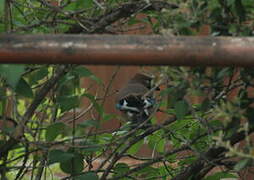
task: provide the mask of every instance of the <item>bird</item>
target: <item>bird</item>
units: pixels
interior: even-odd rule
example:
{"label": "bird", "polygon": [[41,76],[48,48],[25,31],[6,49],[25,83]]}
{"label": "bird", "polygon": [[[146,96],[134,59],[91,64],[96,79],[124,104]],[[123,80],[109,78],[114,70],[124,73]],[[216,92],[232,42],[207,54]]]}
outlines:
{"label": "bird", "polygon": [[[132,77],[122,89],[117,93],[116,102],[116,109],[117,109],[123,113],[126,118],[126,120],[130,122],[131,123],[131,127],[135,127],[146,121],[151,115],[153,111],[156,104],[156,100],[153,96],[152,88],[152,83],[153,77],[150,76],[142,73],[137,73]],[[151,123],[149,120],[146,124],[145,122],[142,127],[145,127]],[[153,90],[159,90],[159,88],[158,87]]]}

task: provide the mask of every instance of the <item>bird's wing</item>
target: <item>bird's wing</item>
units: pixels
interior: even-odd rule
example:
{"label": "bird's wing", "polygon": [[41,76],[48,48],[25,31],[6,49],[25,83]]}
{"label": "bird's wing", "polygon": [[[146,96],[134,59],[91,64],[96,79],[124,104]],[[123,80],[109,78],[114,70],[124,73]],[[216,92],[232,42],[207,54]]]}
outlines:
{"label": "bird's wing", "polygon": [[118,102],[123,99],[127,98],[131,96],[136,97],[143,96],[147,91],[148,93],[148,89],[144,86],[142,84],[136,83],[132,83],[130,84],[129,82],[129,84],[119,91],[117,95],[116,100]]}

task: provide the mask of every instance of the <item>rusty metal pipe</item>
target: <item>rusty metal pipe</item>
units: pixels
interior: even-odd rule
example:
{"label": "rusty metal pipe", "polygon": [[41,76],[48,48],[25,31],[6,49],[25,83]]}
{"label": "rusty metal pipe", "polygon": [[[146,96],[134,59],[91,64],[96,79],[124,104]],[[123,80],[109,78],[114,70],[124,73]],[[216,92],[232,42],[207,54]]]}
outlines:
{"label": "rusty metal pipe", "polygon": [[155,36],[150,36],[126,35],[122,36],[118,35],[113,36],[109,35],[0,35],[0,63],[41,64],[75,64],[98,65],[146,65],[197,66],[245,66],[247,67],[254,66],[254,38],[248,37],[239,38],[227,37],[177,37]]}

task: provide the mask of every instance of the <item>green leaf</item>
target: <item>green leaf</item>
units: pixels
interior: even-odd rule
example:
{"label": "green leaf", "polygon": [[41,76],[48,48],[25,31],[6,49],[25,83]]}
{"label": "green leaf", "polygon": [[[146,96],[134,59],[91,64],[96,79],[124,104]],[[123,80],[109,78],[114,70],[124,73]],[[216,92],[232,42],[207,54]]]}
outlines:
{"label": "green leaf", "polygon": [[57,150],[51,150],[48,155],[48,165],[59,162],[59,163],[67,161],[74,157],[74,154],[73,153],[65,152],[66,151],[55,149]]}
{"label": "green leaf", "polygon": [[165,139],[162,139],[157,143],[156,148],[157,151],[162,153],[163,151],[164,153],[166,141]]}
{"label": "green leaf", "polygon": [[57,136],[64,133],[66,128],[68,127],[63,123],[59,122],[49,125],[46,129],[46,132],[45,137],[47,141],[51,141],[55,140]]}
{"label": "green leaf", "polygon": [[103,116],[103,121],[108,121],[114,118],[116,118],[116,115],[114,114],[108,114],[104,113]]}
{"label": "green leaf", "polygon": [[93,104],[94,107],[101,116],[103,115],[103,107],[99,104],[97,103],[94,96],[90,94],[86,94],[88,93],[82,95],[86,97],[87,97]]}
{"label": "green leaf", "polygon": [[33,98],[33,92],[30,86],[26,81],[24,78],[21,78],[18,83],[15,90],[17,94],[28,98]]}
{"label": "green leaf", "polygon": [[87,139],[86,141],[80,142],[79,145],[80,146],[79,150],[82,151],[83,154],[90,154],[92,152],[96,152],[102,149],[103,147],[103,145],[101,145],[96,142],[87,142]]}
{"label": "green leaf", "polygon": [[[158,169],[150,166],[149,166],[147,167],[146,167],[142,169],[139,170],[139,174],[140,176],[144,176],[148,179],[158,179],[154,177],[159,176],[160,176]],[[148,178],[149,177],[151,178]]]}
{"label": "green leaf", "polygon": [[23,65],[14,65],[2,64],[4,65],[0,65],[0,76],[3,76],[6,80],[8,85],[9,85],[14,89],[15,89],[21,77],[21,76],[25,71],[25,66]]}
{"label": "green leaf", "polygon": [[200,109],[200,110],[204,112],[208,110],[210,110],[208,109],[212,106],[211,105],[210,103],[211,103],[209,99],[207,97],[202,103]]}
{"label": "green leaf", "polygon": [[[5,27],[3,23],[0,23],[0,33],[5,32]],[[1,14],[0,16],[1,18]]]}
{"label": "green leaf", "polygon": [[136,18],[136,16],[132,17],[130,17],[128,21],[128,25],[132,25],[142,22],[140,20]]}
{"label": "green leaf", "polygon": [[1,129],[1,133],[9,135],[13,133],[14,133],[15,129],[15,127],[2,126]]}
{"label": "green leaf", "polygon": [[3,100],[1,101],[0,102],[0,116],[4,116],[3,115],[5,111],[4,108],[5,110],[5,101]]}
{"label": "green leaf", "polygon": [[0,0],[0,18],[3,16],[4,12],[4,8],[5,0]]}
{"label": "green leaf", "polygon": [[129,154],[134,155],[138,152],[143,144],[143,142],[142,141],[138,141],[138,142],[131,146],[131,147],[128,151]]}
{"label": "green leaf", "polygon": [[72,158],[66,161],[60,163],[60,167],[63,172],[70,174],[77,174],[82,172],[84,167],[84,165],[83,156],[81,154],[77,153],[74,154],[76,155]]}
{"label": "green leaf", "polygon": [[94,75],[90,76],[90,80],[91,79],[95,81],[99,84],[103,84],[102,83],[101,79]]}
{"label": "green leaf", "polygon": [[223,68],[217,73],[216,77],[219,81],[220,80],[230,75],[231,75],[231,69],[229,68]]}
{"label": "green leaf", "polygon": [[75,68],[74,68],[73,72],[78,75],[82,77],[88,77],[93,75],[93,74],[90,70],[83,66],[79,66]]}
{"label": "green leaf", "polygon": [[129,171],[129,166],[127,164],[123,163],[119,163],[115,165],[117,166],[114,167],[114,172],[115,172],[114,176],[118,176],[123,174]]}
{"label": "green leaf", "polygon": [[223,127],[223,122],[220,120],[219,120],[215,119],[217,120],[212,120],[208,122],[209,127]]}
{"label": "green leaf", "polygon": [[86,120],[82,122],[77,125],[84,128],[90,127],[94,127],[98,128],[99,126],[99,122],[95,120]]}
{"label": "green leaf", "polygon": [[246,18],[246,12],[244,7],[242,3],[242,0],[236,0],[234,5],[235,9],[234,7],[236,13],[238,16],[241,22],[245,20]]}
{"label": "green leaf", "polygon": [[175,111],[177,119],[183,119],[186,114],[188,113],[189,107],[186,101],[182,100],[181,101],[177,101],[175,105],[174,106]]}
{"label": "green leaf", "polygon": [[101,79],[100,79],[91,72],[90,70],[83,66],[79,66],[75,68],[74,68],[73,72],[74,74],[79,76],[82,77],[88,77],[93,80],[97,82],[98,84],[102,84],[102,83]]}
{"label": "green leaf", "polygon": [[254,124],[254,108],[250,107],[249,106],[246,110],[246,115],[245,116],[247,117],[248,121],[253,128]]}
{"label": "green leaf", "polygon": [[218,9],[220,7],[220,3],[219,5],[218,0],[209,0],[208,2],[208,6],[209,10]]}
{"label": "green leaf", "polygon": [[251,161],[252,160],[245,158],[247,159],[243,159],[238,162],[234,167],[234,170],[239,171],[243,169],[248,166]]}
{"label": "green leaf", "polygon": [[38,84],[38,81],[41,80],[47,76],[49,72],[48,73],[48,69],[47,67],[43,67],[31,74],[30,80],[31,84]]}
{"label": "green leaf", "polygon": [[216,173],[210,176],[205,178],[204,180],[221,180],[223,178],[238,178],[234,175],[226,172],[220,172]]}
{"label": "green leaf", "polygon": [[179,166],[181,167],[194,163],[195,160],[196,162],[197,158],[195,157],[186,157],[186,158],[178,162]]}
{"label": "green leaf", "polygon": [[164,152],[165,147],[165,143],[166,143],[165,139],[161,138],[163,136],[162,132],[163,133],[162,131],[158,131],[154,133],[148,137],[148,144],[151,149],[155,149],[154,148],[159,152]]}
{"label": "green leaf", "polygon": [[0,87],[0,116],[3,116],[5,112],[5,107],[7,103],[7,97],[6,92],[7,94],[7,89],[4,87]]}
{"label": "green leaf", "polygon": [[76,7],[80,9],[83,8],[92,8],[93,6],[93,0],[77,0],[76,3]]}
{"label": "green leaf", "polygon": [[74,177],[74,180],[99,180],[99,178],[97,174],[93,172],[87,172],[87,173]]}
{"label": "green leaf", "polygon": [[57,102],[59,105],[62,112],[65,112],[71,110],[71,109],[79,107],[80,102],[80,98],[77,96],[61,96],[57,98]]}
{"label": "green leaf", "polygon": [[77,10],[77,4],[75,3],[68,3],[68,5],[64,7],[64,10],[70,11],[74,11]]}
{"label": "green leaf", "polygon": [[160,94],[161,96],[165,96],[174,92],[174,88],[167,88],[162,90],[161,89]]}
{"label": "green leaf", "polygon": [[239,1],[237,0],[227,0],[228,7],[229,6],[230,6],[234,5],[235,1]]}

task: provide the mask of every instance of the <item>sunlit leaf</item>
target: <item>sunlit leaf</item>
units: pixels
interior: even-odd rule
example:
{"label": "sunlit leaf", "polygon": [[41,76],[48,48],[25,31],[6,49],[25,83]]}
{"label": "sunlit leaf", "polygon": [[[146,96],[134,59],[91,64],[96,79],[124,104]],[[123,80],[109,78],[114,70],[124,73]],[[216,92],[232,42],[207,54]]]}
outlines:
{"label": "sunlit leaf", "polygon": [[161,141],[160,139],[156,145],[156,150],[159,152],[164,152],[166,141],[165,139],[161,139]]}
{"label": "sunlit leaf", "polygon": [[129,154],[134,155],[138,152],[143,144],[143,143],[144,142],[140,141],[138,142],[131,146],[131,147],[128,151]]}

